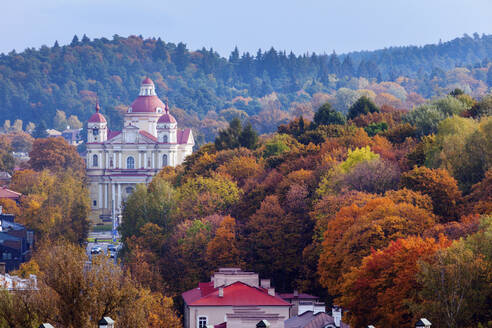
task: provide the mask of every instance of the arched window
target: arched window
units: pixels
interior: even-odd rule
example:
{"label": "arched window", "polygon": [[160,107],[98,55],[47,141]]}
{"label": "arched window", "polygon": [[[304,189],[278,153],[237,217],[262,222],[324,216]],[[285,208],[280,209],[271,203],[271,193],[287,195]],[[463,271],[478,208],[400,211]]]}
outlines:
{"label": "arched window", "polygon": [[95,153],[92,158],[92,166],[94,167],[98,167],[98,157]]}
{"label": "arched window", "polygon": [[165,135],[163,137],[163,143],[168,143],[168,137],[169,136]]}
{"label": "arched window", "polygon": [[127,169],[134,169],[135,167],[135,161],[133,157],[129,156],[128,158],[127,156]]}
{"label": "arched window", "polygon": [[125,190],[127,194],[131,194],[133,191],[133,187],[126,187]]}
{"label": "arched window", "polygon": [[162,165],[163,167],[168,165],[168,157],[165,153],[162,157]]}

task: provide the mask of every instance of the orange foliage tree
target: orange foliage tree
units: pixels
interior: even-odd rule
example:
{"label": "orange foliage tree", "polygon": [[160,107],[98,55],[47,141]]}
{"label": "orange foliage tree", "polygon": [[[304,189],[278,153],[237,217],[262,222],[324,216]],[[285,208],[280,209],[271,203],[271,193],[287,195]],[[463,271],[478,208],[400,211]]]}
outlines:
{"label": "orange foliage tree", "polygon": [[435,223],[435,219],[432,213],[408,203],[397,203],[386,197],[380,197],[368,201],[364,206],[353,205],[342,208],[337,214],[335,218],[329,222],[325,232],[318,267],[321,284],[333,295],[339,295],[342,279],[342,275],[349,271],[351,267],[360,265],[362,258],[370,254],[371,249],[379,249],[387,246],[391,241],[408,236],[421,234]]}
{"label": "orange foliage tree", "polygon": [[412,170],[401,175],[401,187],[407,188],[430,196],[433,203],[434,213],[439,216],[443,222],[460,219],[461,211],[461,193],[458,187],[457,182],[445,169],[431,169],[424,167],[416,167]]}
{"label": "orange foliage tree", "polygon": [[341,290],[343,296],[339,298],[338,303],[349,310],[349,323],[356,327],[360,327],[369,325],[395,327],[413,327],[414,320],[408,303],[416,300],[416,291],[420,288],[416,278],[419,270],[417,264],[419,260],[427,259],[438,250],[449,245],[447,240],[443,239],[438,242],[431,238],[425,239],[413,236],[405,239],[399,239],[390,243],[386,248],[375,251],[363,259],[360,267],[355,267],[348,273],[344,275]]}
{"label": "orange foliage tree", "polygon": [[29,154],[29,164],[31,168],[37,171],[40,171],[44,169],[48,169],[55,172],[70,168],[76,173],[80,174],[81,176],[85,174],[85,165],[83,159],[78,154],[75,147],[70,145],[61,136],[56,138],[36,139],[33,144],[32,150]]}

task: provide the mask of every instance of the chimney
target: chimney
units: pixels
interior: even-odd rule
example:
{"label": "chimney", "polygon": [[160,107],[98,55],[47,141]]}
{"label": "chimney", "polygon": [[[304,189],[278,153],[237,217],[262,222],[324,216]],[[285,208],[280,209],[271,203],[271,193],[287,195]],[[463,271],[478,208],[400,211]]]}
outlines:
{"label": "chimney", "polygon": [[273,287],[269,287],[271,288],[268,288],[268,294],[271,296],[275,296],[275,289]]}
{"label": "chimney", "polygon": [[6,263],[4,262],[0,262],[0,274],[5,275],[6,273]]}
{"label": "chimney", "polygon": [[340,327],[341,326],[342,310],[339,306],[334,305],[332,308],[332,316],[334,320],[334,323],[336,327]]}
{"label": "chimney", "polygon": [[299,295],[298,290],[294,290],[293,295],[294,298],[298,298]]}
{"label": "chimney", "polygon": [[260,281],[260,285],[262,288],[269,289],[271,287],[270,280],[271,279],[261,279]]}
{"label": "chimney", "polygon": [[219,287],[219,292],[218,296],[220,297],[224,297],[224,292],[223,287]]}

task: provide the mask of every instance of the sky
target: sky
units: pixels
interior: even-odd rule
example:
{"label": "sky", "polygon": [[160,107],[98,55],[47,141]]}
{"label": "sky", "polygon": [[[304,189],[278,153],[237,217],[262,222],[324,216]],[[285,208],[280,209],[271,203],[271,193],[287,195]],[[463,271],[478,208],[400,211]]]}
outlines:
{"label": "sky", "polygon": [[260,48],[264,50],[272,47],[297,53],[344,53],[352,51],[378,49],[392,46],[421,45],[451,40],[464,34],[492,34],[492,0],[257,0],[238,1],[234,0],[20,0],[14,1],[0,0],[0,52],[8,53],[13,49],[19,52],[29,47],[51,46],[56,39],[61,44],[68,44],[76,33],[80,38],[84,33],[91,38],[136,35],[147,37],[160,37],[167,42],[183,42],[191,49],[212,48],[227,57],[236,45],[241,52],[248,51],[254,54]]}

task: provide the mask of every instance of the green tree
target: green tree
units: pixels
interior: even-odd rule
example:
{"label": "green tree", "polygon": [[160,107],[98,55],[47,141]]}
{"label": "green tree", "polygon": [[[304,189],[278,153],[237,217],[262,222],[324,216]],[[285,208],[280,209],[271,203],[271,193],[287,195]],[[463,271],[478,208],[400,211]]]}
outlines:
{"label": "green tree", "polygon": [[346,120],[345,116],[341,112],[337,111],[332,108],[330,103],[325,103],[318,109],[314,116],[313,122],[310,127],[313,130],[317,128],[318,126],[323,125],[337,124],[341,125],[345,124]]}
{"label": "green tree", "polygon": [[362,96],[349,108],[348,113],[348,118],[351,119],[363,114],[367,114],[377,112],[381,111],[380,110],[373,101],[366,96]]}
{"label": "green tree", "polygon": [[240,135],[239,136],[238,140],[241,147],[244,147],[250,149],[254,149],[257,147],[258,141],[258,135],[257,133],[253,128],[251,124],[252,123],[248,123],[242,130]]}

